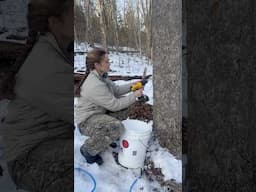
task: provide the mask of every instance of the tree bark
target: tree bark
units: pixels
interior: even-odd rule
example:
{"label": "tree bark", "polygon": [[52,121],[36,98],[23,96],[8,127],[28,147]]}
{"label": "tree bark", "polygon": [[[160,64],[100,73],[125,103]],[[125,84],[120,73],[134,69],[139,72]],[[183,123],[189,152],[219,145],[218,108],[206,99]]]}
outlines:
{"label": "tree bark", "polygon": [[85,7],[86,9],[86,18],[85,18],[87,21],[87,29],[86,27],[87,35],[87,40],[89,44],[93,47],[94,47],[93,36],[94,31],[92,27],[92,18],[93,14],[92,7],[93,7],[92,2],[91,0],[87,0],[85,1],[86,5]]}
{"label": "tree bark", "polygon": [[100,17],[100,24],[103,37],[102,38],[102,42],[103,46],[107,51],[107,33],[106,35],[107,31],[105,18],[104,7],[104,0],[98,0],[98,13]]}
{"label": "tree bark", "polygon": [[255,117],[255,98],[253,99],[255,76],[255,0],[212,1],[198,0],[187,1],[187,30],[189,90],[188,93],[189,103],[188,110],[189,124],[187,138],[188,136],[188,177],[189,187],[192,191],[203,192],[224,192],[237,191],[241,192],[256,191],[256,173],[255,158],[251,147],[248,141],[255,141],[255,137],[252,136],[255,131],[255,126],[252,122]]}
{"label": "tree bark", "polygon": [[138,32],[137,30],[138,35],[138,39],[139,49],[138,49],[140,53],[141,56],[142,54],[142,50],[141,35],[141,18],[140,13],[141,15],[139,4],[139,0],[138,0],[136,4],[137,12],[137,18]]}
{"label": "tree bark", "polygon": [[182,53],[181,46],[182,46],[181,31],[182,27],[181,14],[182,3],[178,0],[168,1],[170,0],[152,0],[152,29],[153,53],[152,51],[154,76],[153,80],[154,92],[154,110],[153,108],[154,128],[157,133],[161,145],[168,148],[170,152],[179,158],[181,158],[182,148],[182,141],[181,122],[182,118],[181,87],[182,87],[181,80]]}

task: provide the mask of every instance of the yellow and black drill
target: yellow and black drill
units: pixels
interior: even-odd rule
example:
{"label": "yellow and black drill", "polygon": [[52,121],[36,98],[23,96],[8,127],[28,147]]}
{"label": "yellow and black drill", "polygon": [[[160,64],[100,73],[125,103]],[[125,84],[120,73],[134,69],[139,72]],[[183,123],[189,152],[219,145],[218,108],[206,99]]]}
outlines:
{"label": "yellow and black drill", "polygon": [[[148,81],[146,78],[145,80],[146,76],[146,69],[145,67],[143,75],[142,80],[135,83],[131,86],[131,91],[135,91],[140,89],[143,88]],[[138,101],[141,102],[145,102],[149,101],[149,97],[148,96],[143,94],[142,96],[138,97]]]}

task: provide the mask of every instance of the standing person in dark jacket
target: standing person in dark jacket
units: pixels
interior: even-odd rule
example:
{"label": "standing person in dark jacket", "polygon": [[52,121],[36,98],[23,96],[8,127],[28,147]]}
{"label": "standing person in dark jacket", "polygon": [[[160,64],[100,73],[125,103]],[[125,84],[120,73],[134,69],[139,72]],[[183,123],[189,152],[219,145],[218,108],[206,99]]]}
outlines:
{"label": "standing person in dark jacket", "polygon": [[73,62],[72,54],[70,54],[68,48],[73,41],[73,0],[31,0],[28,6],[28,15],[29,35],[27,43],[27,49],[22,57],[17,60],[18,71],[16,75],[16,83],[14,89],[15,97],[9,104],[7,114],[4,123],[3,135],[6,153],[5,154],[11,177],[18,188],[33,192],[69,192],[73,191],[73,132],[74,128],[73,123]]}

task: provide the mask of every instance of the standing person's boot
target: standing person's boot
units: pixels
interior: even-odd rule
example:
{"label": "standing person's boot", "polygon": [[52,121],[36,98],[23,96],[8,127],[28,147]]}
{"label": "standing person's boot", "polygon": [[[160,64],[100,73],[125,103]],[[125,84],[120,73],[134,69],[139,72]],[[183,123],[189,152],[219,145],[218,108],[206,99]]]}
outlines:
{"label": "standing person's boot", "polygon": [[87,162],[87,163],[91,164],[96,163],[99,165],[102,165],[103,164],[103,160],[100,155],[96,154],[98,155],[93,156],[88,153],[83,146],[80,148],[80,151],[82,155],[83,155]]}

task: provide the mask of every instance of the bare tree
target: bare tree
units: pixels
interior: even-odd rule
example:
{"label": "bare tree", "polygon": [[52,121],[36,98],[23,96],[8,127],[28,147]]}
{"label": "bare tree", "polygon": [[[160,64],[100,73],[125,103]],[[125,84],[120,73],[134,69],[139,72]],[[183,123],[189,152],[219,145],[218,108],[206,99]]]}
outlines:
{"label": "bare tree", "polygon": [[102,43],[104,48],[107,49],[107,33],[106,18],[105,12],[104,8],[105,2],[104,0],[98,0],[97,2],[97,6],[98,14],[100,18],[100,22],[101,30],[103,36],[102,39]]}
{"label": "bare tree", "polygon": [[84,0],[85,6],[84,5],[85,9],[85,15],[86,27],[87,25],[86,30],[86,39],[89,44],[93,47],[94,47],[94,32],[92,24],[93,20],[92,17],[94,16],[93,9],[93,4],[92,0],[86,0],[85,2]]}
{"label": "bare tree", "polygon": [[136,4],[137,12],[137,22],[138,32],[137,30],[138,40],[139,46],[140,56],[142,53],[142,49],[141,34],[141,13],[139,3],[139,2],[138,0]]}
{"label": "bare tree", "polygon": [[151,42],[151,11],[151,0],[140,0],[136,1],[128,0],[123,1],[124,5],[122,11],[118,10],[116,0],[91,0],[81,1],[77,0],[75,11],[75,15],[76,19],[75,24],[75,28],[74,30],[76,39],[80,41],[85,41],[92,45],[97,42],[102,44],[106,49],[108,45],[109,46],[114,46],[117,50],[121,46],[129,47],[134,48],[144,54],[150,57],[150,51],[152,47]]}
{"label": "bare tree", "polygon": [[[151,8],[152,0],[140,0],[142,9],[144,23],[146,36],[146,55],[151,58],[151,54],[152,40],[151,35],[151,22],[152,10]],[[145,1],[145,5],[144,3]]]}
{"label": "bare tree", "polygon": [[256,191],[256,163],[255,158],[256,147],[255,140],[256,136],[255,129],[255,65],[255,11],[256,7],[255,0],[250,0],[228,1],[213,1],[211,2],[190,0],[192,1],[186,1],[187,19],[187,23],[188,71],[189,78],[188,85],[188,114],[189,126],[187,130],[188,180],[189,191],[225,192],[234,191],[244,192],[251,191]]}
{"label": "bare tree", "polygon": [[87,27],[85,21],[85,17],[81,6],[79,5],[81,4],[75,4],[74,7],[74,13],[75,11],[74,18],[74,29],[75,41],[77,42],[81,42],[85,40],[84,35],[83,35],[85,32],[85,28]]}
{"label": "bare tree", "polygon": [[111,18],[114,23],[114,43],[117,50],[119,50],[119,37],[118,32],[119,28],[118,28],[117,13],[116,0],[112,0],[111,2],[112,8],[112,12],[111,16],[112,16]]}
{"label": "bare tree", "polygon": [[181,83],[182,51],[181,49],[182,45],[181,33],[182,28],[181,19],[182,17],[181,12],[182,2],[178,0],[168,1],[170,0],[152,0],[152,22],[153,26],[152,30],[153,50],[153,63],[154,77],[153,81],[154,91],[154,106],[153,111],[154,123],[154,127],[157,133],[161,145],[168,148],[172,154],[176,155],[179,158],[181,158],[182,148],[182,132],[181,128],[182,114],[182,101],[181,103],[182,95]]}

